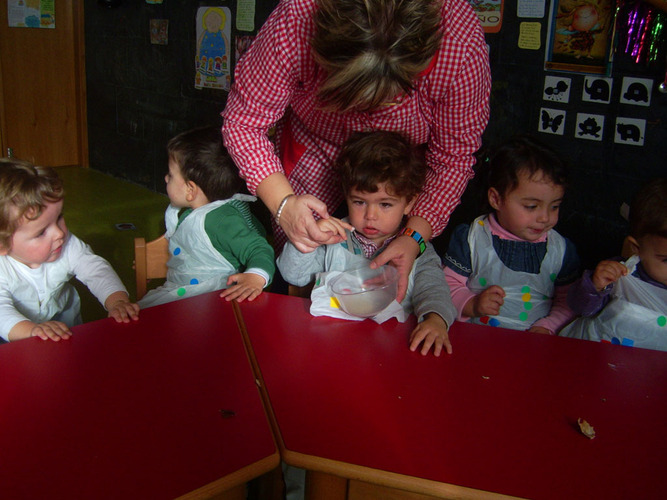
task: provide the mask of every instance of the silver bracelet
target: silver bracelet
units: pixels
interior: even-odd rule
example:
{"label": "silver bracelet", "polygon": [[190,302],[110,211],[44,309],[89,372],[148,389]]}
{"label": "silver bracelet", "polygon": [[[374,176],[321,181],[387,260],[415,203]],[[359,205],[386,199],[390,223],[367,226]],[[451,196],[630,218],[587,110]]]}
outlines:
{"label": "silver bracelet", "polygon": [[275,220],[276,224],[280,227],[280,218],[283,210],[289,198],[296,195],[293,193],[285,196],[280,203],[276,213]]}

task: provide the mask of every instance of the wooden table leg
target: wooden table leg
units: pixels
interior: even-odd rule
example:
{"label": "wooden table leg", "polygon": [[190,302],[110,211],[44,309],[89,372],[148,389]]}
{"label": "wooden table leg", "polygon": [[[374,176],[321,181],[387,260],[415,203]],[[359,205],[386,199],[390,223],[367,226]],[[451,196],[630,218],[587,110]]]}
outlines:
{"label": "wooden table leg", "polygon": [[347,497],[347,489],[348,483],[347,479],[325,473],[312,471],[306,471],[305,500],[345,500]]}
{"label": "wooden table leg", "polygon": [[246,500],[246,484],[244,483],[220,493],[211,498],[217,500]]}

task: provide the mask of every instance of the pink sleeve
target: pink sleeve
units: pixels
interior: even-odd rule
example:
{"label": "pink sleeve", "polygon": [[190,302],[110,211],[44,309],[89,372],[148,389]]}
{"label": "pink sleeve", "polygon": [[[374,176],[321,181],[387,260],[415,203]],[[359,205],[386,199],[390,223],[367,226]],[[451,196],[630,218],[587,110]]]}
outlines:
{"label": "pink sleeve", "polygon": [[[437,98],[433,104],[433,119],[426,157],[429,168],[424,189],[410,215],[416,215],[425,218],[431,225],[434,237],[439,235],[447,225],[451,214],[458,204],[469,180],[474,176],[473,166],[475,162],[474,154],[480,147],[482,134],[487,124],[489,113],[489,97],[491,80],[487,47],[481,30],[478,28],[469,33],[467,40],[449,44],[445,47],[446,51],[439,54],[440,58],[458,59],[458,51],[468,51],[458,68],[447,68],[456,71],[456,75],[450,84],[445,95]],[[436,79],[432,85],[438,85],[441,81]]]}
{"label": "pink sleeve", "polygon": [[567,294],[568,290],[571,285],[555,286],[555,293],[551,310],[549,314],[534,323],[533,326],[540,326],[549,330],[553,334],[557,334],[565,326],[575,318],[576,314],[571,310],[567,304]]}
{"label": "pink sleeve", "polygon": [[222,114],[224,119],[222,133],[225,145],[247,183],[249,191],[254,194],[259,183],[271,174],[283,171],[281,163],[268,136],[268,131],[283,115],[291,99],[296,83],[293,58],[297,52],[295,36],[289,34],[298,32],[296,25],[299,21],[290,8],[291,2],[281,2],[273,12],[263,27],[252,45],[237,66],[231,91],[225,108]]}
{"label": "pink sleeve", "polygon": [[445,267],[445,277],[451,293],[452,302],[458,313],[457,320],[462,321],[467,321],[470,317],[462,316],[462,312],[467,302],[475,296],[473,292],[467,288],[467,278],[459,274],[447,267]]}

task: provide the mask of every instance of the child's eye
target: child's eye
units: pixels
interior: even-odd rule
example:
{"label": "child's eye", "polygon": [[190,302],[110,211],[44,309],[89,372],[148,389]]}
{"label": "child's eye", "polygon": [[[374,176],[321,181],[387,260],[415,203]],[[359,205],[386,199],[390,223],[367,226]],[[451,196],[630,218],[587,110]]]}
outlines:
{"label": "child's eye", "polygon": [[524,205],[524,208],[528,210],[534,210],[536,207],[536,205]]}
{"label": "child's eye", "polygon": [[551,207],[552,211],[558,211],[560,207],[560,205],[555,205]]}
{"label": "child's eye", "polygon": [[393,204],[384,202],[386,203],[381,203],[380,206],[385,209],[387,209],[393,207]]}
{"label": "child's eye", "polygon": [[355,200],[351,203],[353,203],[353,205],[361,206],[364,205],[364,202],[360,200]]}

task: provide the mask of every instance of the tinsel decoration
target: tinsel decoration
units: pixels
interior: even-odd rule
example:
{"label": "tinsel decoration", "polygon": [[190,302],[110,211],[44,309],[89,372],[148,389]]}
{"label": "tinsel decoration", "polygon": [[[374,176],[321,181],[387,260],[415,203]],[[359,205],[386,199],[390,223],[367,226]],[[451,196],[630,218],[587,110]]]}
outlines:
{"label": "tinsel decoration", "polygon": [[618,41],[617,50],[622,52],[631,58],[637,64],[649,65],[665,62],[667,39],[665,28],[667,21],[667,14],[647,3],[640,0],[617,0],[617,25]]}

